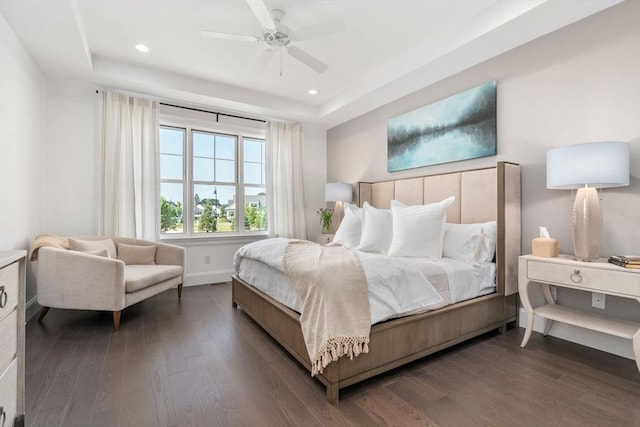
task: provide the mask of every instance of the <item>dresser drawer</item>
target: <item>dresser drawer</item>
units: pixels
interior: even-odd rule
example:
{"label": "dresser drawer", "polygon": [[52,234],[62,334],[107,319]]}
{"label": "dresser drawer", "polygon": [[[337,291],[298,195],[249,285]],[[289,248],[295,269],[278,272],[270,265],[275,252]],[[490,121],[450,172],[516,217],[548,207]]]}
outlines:
{"label": "dresser drawer", "polygon": [[2,421],[4,420],[4,427],[8,427],[13,426],[17,410],[17,399],[16,395],[18,375],[17,374],[17,360],[14,359],[10,366],[2,373],[0,373],[0,408],[2,408],[3,415],[0,415],[0,426],[2,426]]}
{"label": "dresser drawer", "polygon": [[4,370],[12,359],[15,357],[17,349],[17,312],[15,309],[9,316],[0,322],[0,373]]}
{"label": "dresser drawer", "polygon": [[0,321],[6,317],[16,308],[18,301],[18,297],[19,267],[19,263],[14,263],[5,267],[0,270],[0,305],[2,306],[0,309]]}
{"label": "dresser drawer", "polygon": [[557,264],[549,262],[543,262],[531,260],[527,262],[527,279],[534,281],[539,281],[552,284],[557,283],[557,284],[575,288],[583,288],[590,291],[610,291],[615,281],[615,294],[632,297],[640,297],[640,274],[623,270],[613,269],[608,268],[604,269],[585,266],[584,265],[576,266],[564,264]]}

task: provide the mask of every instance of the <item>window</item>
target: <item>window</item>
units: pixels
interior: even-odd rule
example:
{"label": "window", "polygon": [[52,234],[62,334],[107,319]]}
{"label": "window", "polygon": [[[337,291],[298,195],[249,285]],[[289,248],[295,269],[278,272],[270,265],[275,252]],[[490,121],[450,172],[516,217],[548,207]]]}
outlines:
{"label": "window", "polygon": [[162,124],[159,131],[160,147],[161,198],[161,233],[165,235],[205,235],[209,233],[259,232],[267,230],[265,172],[265,140],[256,136],[256,130],[227,132],[221,132],[201,126],[181,126]]}

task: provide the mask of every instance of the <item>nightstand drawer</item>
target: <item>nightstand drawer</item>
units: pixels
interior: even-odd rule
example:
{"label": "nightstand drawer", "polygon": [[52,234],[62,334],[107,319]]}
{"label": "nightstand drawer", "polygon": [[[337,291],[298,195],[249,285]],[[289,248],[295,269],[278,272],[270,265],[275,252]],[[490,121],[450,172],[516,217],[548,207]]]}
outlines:
{"label": "nightstand drawer", "polygon": [[19,267],[18,263],[13,263],[0,270],[0,321],[9,315],[14,310],[17,305],[18,299],[18,295]]}
{"label": "nightstand drawer", "polygon": [[[529,260],[527,264],[527,279],[534,281],[539,281],[551,284],[557,284],[577,288],[583,288],[590,291],[610,291],[614,287],[615,291],[614,294],[636,297],[640,297],[640,274],[629,272],[622,270],[603,269],[579,265],[556,264],[551,262],[544,262]],[[615,282],[615,286],[609,286],[614,284],[611,282]]]}

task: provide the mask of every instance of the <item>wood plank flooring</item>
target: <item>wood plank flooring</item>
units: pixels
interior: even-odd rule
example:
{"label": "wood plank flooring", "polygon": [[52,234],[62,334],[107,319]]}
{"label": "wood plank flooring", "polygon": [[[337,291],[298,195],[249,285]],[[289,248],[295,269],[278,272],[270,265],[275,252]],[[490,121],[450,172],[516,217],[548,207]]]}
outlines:
{"label": "wood plank flooring", "polygon": [[173,289],[123,311],[120,331],[112,332],[111,313],[52,309],[41,325],[34,320],[27,325],[26,376],[27,426],[378,426],[640,426],[640,376],[633,361],[535,333],[526,350],[519,347],[523,332],[515,327],[503,335],[492,333],[341,391],[339,404],[326,403],[324,388],[241,310],[232,309],[229,284],[184,288],[182,303]]}

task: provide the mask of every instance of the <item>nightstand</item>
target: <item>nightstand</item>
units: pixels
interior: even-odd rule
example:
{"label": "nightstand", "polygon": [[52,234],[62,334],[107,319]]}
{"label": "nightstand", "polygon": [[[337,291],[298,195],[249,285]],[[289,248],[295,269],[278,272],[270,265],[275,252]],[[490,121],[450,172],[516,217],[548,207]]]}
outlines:
{"label": "nightstand", "polygon": [[317,234],[317,240],[316,238],[317,243],[322,244],[320,245],[325,245],[332,242],[335,236],[335,234],[326,234],[321,233]]}
{"label": "nightstand", "polygon": [[[640,322],[620,319],[598,313],[561,306],[556,303],[551,287],[562,287],[634,299],[640,302],[640,269],[628,269],[611,264],[603,260],[596,262],[585,262],[577,261],[568,256],[545,258],[529,255],[519,256],[519,295],[527,314],[527,324],[524,338],[520,347],[525,347],[531,336],[535,315],[545,318],[544,335],[547,335],[554,321],[561,322],[632,340],[633,351],[638,368],[640,371]],[[533,284],[541,284],[546,304],[533,309],[529,297],[529,287]]]}

